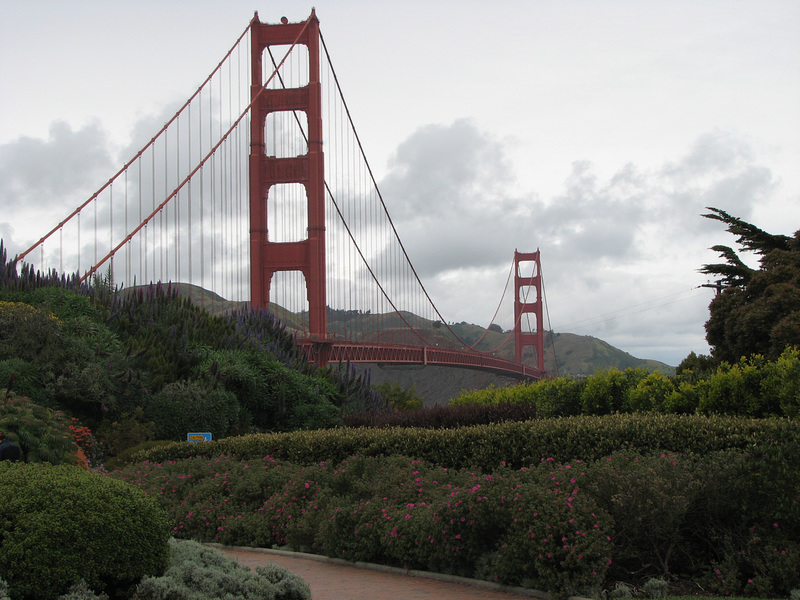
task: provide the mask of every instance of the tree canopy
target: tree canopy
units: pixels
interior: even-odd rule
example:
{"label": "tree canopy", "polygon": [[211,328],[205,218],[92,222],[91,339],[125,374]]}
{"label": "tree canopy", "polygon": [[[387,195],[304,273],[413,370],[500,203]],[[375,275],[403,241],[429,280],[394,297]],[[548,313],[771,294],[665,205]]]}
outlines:
{"label": "tree canopy", "polygon": [[705,326],[707,340],[712,350],[712,356],[720,361],[737,362],[741,357],[759,354],[775,360],[788,345],[800,345],[800,229],[792,237],[771,234],[718,208],[708,207],[711,212],[701,216],[727,224],[727,232],[734,234],[741,252],[749,252],[758,256],[758,268],[749,267],[732,247],[717,244],[712,247],[726,262],[704,265],[699,271],[714,276],[721,292],[709,303],[710,316]]}

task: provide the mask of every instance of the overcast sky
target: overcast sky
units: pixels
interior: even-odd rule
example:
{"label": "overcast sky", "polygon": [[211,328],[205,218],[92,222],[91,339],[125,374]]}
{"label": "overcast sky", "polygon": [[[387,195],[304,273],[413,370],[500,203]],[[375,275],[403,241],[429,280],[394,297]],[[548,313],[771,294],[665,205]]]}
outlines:
{"label": "overcast sky", "polygon": [[[653,358],[675,365],[691,351],[708,353],[703,327],[711,294],[697,268],[718,258],[708,247],[735,242],[719,223],[700,218],[705,206],[716,206],[774,233],[791,234],[800,227],[800,3],[795,0],[649,0],[405,1],[315,0],[320,26],[364,147],[404,243],[434,301],[447,321],[487,324],[495,311],[514,251],[541,250],[550,328],[598,337],[641,358]],[[14,252],[41,236],[46,225],[14,219],[22,202],[47,202],[57,221],[85,198],[78,193],[102,185],[126,159],[120,151],[154,125],[167,106],[186,99],[224,55],[258,9],[262,22],[303,21],[311,11],[310,3],[227,0],[51,1],[6,0],[0,3],[0,235]]]}

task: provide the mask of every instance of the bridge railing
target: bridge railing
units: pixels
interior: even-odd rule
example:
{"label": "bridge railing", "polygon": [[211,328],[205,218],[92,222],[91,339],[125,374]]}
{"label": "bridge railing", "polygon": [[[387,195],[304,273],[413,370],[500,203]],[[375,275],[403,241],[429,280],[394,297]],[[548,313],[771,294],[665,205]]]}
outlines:
{"label": "bridge railing", "polygon": [[541,379],[545,376],[544,372],[536,368],[514,362],[500,357],[464,350],[458,350],[426,346],[396,345],[345,341],[329,339],[299,339],[298,344],[310,359],[319,360],[322,356],[326,362],[376,363],[401,365],[406,364],[447,366],[465,368],[474,368],[520,379]]}

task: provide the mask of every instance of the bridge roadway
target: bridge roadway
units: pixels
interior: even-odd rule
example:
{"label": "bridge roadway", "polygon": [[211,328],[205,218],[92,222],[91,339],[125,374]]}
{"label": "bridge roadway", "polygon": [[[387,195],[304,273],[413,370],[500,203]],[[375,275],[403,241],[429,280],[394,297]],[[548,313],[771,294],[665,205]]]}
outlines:
{"label": "bridge roadway", "polygon": [[523,380],[543,379],[544,373],[538,369],[495,356],[478,352],[427,346],[401,345],[345,341],[334,339],[299,338],[298,344],[310,359],[323,364],[331,362],[374,363],[401,365],[431,365],[467,368],[486,371]]}

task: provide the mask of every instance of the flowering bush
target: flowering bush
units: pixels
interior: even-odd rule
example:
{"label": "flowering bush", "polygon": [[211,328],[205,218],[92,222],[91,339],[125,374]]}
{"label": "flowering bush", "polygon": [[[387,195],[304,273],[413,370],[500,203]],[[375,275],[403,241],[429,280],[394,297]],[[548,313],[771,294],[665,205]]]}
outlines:
{"label": "flowering bush", "polygon": [[692,458],[669,453],[652,456],[643,456],[633,453],[616,453],[592,465],[586,478],[585,489],[613,519],[616,563],[621,569],[617,576],[622,578],[626,573],[651,571],[651,575],[663,575],[669,573],[676,556],[685,556],[685,530],[688,511],[693,508],[702,488],[696,463]]}
{"label": "flowering bush", "polygon": [[[775,531],[761,531],[753,526],[744,539],[736,540],[729,537],[724,542],[721,553],[722,559],[712,564],[705,578],[709,589],[721,595],[740,595],[762,597],[774,594],[788,595],[792,589],[800,586],[800,543],[793,540],[776,540]],[[781,529],[778,522],[772,524],[771,528],[775,530]]]}
{"label": "flowering bush", "polygon": [[80,424],[78,419],[73,417],[69,426],[72,436],[88,467],[93,467],[98,465],[102,454],[89,427]]}
{"label": "flowering bush", "polygon": [[612,523],[591,497],[581,490],[585,473],[582,463],[560,465],[549,459],[536,470],[515,472],[509,479],[508,495],[501,499],[504,512],[508,511],[511,521],[500,541],[499,548],[489,563],[488,569],[495,579],[503,583],[526,583],[538,588],[576,594],[601,586],[608,568],[612,561]]}
{"label": "flowering bush", "polygon": [[[426,462],[400,457],[354,457],[338,463],[321,463],[304,468],[267,458],[239,462],[223,456],[211,460],[198,458],[157,464],[143,463],[112,474],[144,488],[151,495],[159,497],[174,518],[174,536],[239,545],[286,547],[357,561],[365,561],[472,576],[479,574],[496,581],[534,584],[552,590],[581,590],[601,584],[609,561],[609,525],[589,497],[578,492],[578,480],[584,475],[550,461],[540,468],[518,471],[502,467],[494,474],[438,467]],[[543,564],[537,556],[550,554]]]}
{"label": "flowering bush", "polygon": [[[739,579],[741,587],[772,586],[795,567],[800,505],[795,502],[800,461],[797,424],[772,420],[758,423],[749,419],[616,416],[547,421],[551,438],[560,437],[563,448],[591,448],[589,462],[548,457],[524,469],[499,457],[532,430],[537,441],[527,440],[528,453],[550,447],[538,423],[503,423],[487,427],[452,430],[339,430],[238,438],[199,445],[173,444],[162,450],[233,451],[238,457],[197,458],[133,465],[113,475],[137,483],[162,500],[173,516],[175,536],[238,545],[292,548],[345,559],[449,573],[535,587],[563,594],[597,591],[606,579],[653,576],[692,577],[712,567]],[[614,452],[595,458],[601,449],[616,449],[625,432],[629,445],[664,443],[680,447],[684,440],[705,451],[695,455],[666,452]],[[308,464],[308,456],[337,455],[359,444],[374,456],[360,455]],[[389,452],[402,446],[409,450],[421,447],[442,459],[438,464]],[[267,445],[300,462],[296,464],[267,457],[250,458],[252,452]],[[480,456],[479,465],[495,460],[491,469],[443,467],[442,462],[458,463]],[[753,524],[761,534],[760,545],[742,543]],[[718,451],[712,448],[756,442],[769,437],[772,443]],[[781,527],[764,532],[767,517],[781,523]],[[780,552],[762,553],[770,544]]]}

